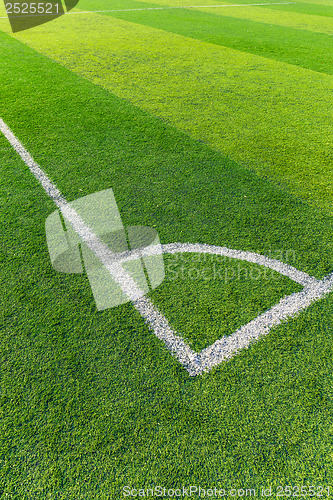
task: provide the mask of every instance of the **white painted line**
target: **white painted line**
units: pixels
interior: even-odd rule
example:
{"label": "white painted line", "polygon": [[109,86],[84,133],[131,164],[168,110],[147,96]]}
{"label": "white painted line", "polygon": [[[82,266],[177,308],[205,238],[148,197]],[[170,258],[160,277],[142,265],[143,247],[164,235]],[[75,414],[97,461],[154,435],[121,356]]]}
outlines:
{"label": "white painted line", "polygon": [[135,282],[128,273],[126,273],[118,262],[115,262],[115,254],[109,250],[108,246],[97,237],[65,199],[57,188],[50,180],[10,130],[1,118],[0,120],[0,129],[12,146],[21,157],[35,177],[39,181],[49,197],[53,200],[64,216],[70,223],[75,231],[108,269],[114,278],[131,300],[135,300],[144,294],[137,286]]}
{"label": "white painted line", "polygon": [[157,337],[164,342],[166,346],[192,376],[198,375],[209,371],[215,366],[232,357],[263,335],[267,335],[271,328],[280,324],[288,319],[296,316],[314,302],[321,299],[333,290],[333,273],[319,280],[287,264],[256,253],[230,249],[222,247],[203,244],[177,243],[162,245],[163,253],[169,254],[189,252],[222,255],[232,258],[247,261],[270,268],[305,286],[302,291],[282,298],[276,305],[236,331],[228,337],[224,336],[208,347],[197,353],[190,348],[181,337],[172,330],[166,319],[158,310],[149,298],[142,296],[142,292],[128,273],[123,270],[120,262],[140,257],[145,253],[152,256],[159,248],[140,249],[133,252],[126,252],[116,256],[91,230],[68,203],[57,188],[50,180],[0,117],[0,130],[28,167],[50,197],[83,240],[101,261],[131,299],[134,306]]}
{"label": "white painted line", "polygon": [[[268,267],[288,277],[294,281],[305,286],[302,291],[282,298],[276,305],[236,331],[232,335],[223,337],[197,354],[192,350],[193,359],[190,364],[184,366],[191,375],[198,375],[211,369],[237,354],[240,350],[245,348],[260,337],[268,334],[272,327],[277,326],[288,319],[296,316],[314,302],[319,300],[329,293],[333,291],[333,273],[319,280],[289,265],[274,259],[255,253],[236,250],[206,244],[174,243],[161,246],[164,254],[185,253],[208,253],[214,255],[226,256],[234,259],[243,260]],[[155,254],[152,246],[149,250],[143,249],[142,253]],[[128,256],[125,260],[132,258]]]}
{"label": "white painted line", "polygon": [[[231,248],[195,243],[197,244],[185,243],[174,243],[161,245],[163,253],[175,254],[178,253],[206,253],[216,255],[225,256],[229,258],[251,262],[271,269],[290,278],[294,281],[304,286],[315,284],[320,282],[316,278],[312,277],[306,273],[297,269],[290,265],[257,253],[230,249]],[[118,255],[118,262],[124,262],[137,259],[141,256],[157,255],[160,251],[160,246],[152,246],[142,248],[129,252],[124,252]]]}
{"label": "white painted line", "polygon": [[289,319],[295,317],[302,311],[309,307],[312,303],[321,299],[333,290],[333,273],[317,283],[304,288],[301,292],[295,293],[281,299],[279,303],[247,324],[243,326],[231,335],[220,339],[210,346],[202,350],[198,355],[198,368],[196,374],[202,373],[204,371],[210,371],[212,367],[220,364],[227,359],[233,357],[242,349],[249,346],[253,341],[258,340],[260,336],[267,335],[272,327],[276,326]]}
{"label": "white painted line", "polygon": [[105,266],[113,277],[132,301],[135,307],[153,331],[156,336],[165,343],[167,347],[177,358],[184,365],[190,363],[193,356],[192,352],[183,339],[173,332],[167,321],[157,309],[149,298],[145,297],[132,278],[122,267],[114,253],[109,250],[108,246],[97,237],[69,204],[60,192],[43,171],[1,118],[0,119],[0,130],[15,150],[20,156],[31,172],[40,183],[48,195],[54,202],[61,211],[64,217],[69,221],[73,228],[87,245],[101,261]]}
{"label": "white painted line", "polygon": [[[267,2],[263,3],[243,4],[229,4],[204,6],[200,5],[185,6],[163,7],[142,8],[128,9],[99,10],[66,12],[64,14],[68,15],[79,14],[100,13],[115,12],[123,12],[146,11],[159,10],[182,9],[210,8],[216,8],[239,7],[257,6],[274,5],[288,5],[296,3],[294,2]],[[0,17],[0,19],[7,19],[7,15],[3,17]],[[14,16],[17,17],[30,17],[29,16]],[[56,14],[59,18],[61,14]]]}
{"label": "white painted line", "polygon": [[147,8],[117,9],[107,10],[85,11],[79,11],[69,12],[68,15],[77,14],[93,13],[116,12],[126,12],[145,11],[160,10],[183,9],[210,8],[215,8],[238,7],[258,6],[273,5],[287,5],[296,3],[294,2],[274,2],[270,3],[266,2],[264,3],[242,4],[234,4],[212,5],[203,5],[181,6],[177,6],[155,7]]}

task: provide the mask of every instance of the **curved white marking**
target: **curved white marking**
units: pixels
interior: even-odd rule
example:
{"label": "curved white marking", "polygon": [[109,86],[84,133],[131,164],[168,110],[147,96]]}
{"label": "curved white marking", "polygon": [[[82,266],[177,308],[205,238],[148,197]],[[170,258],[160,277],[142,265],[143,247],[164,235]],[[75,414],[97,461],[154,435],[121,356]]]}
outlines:
{"label": "curved white marking", "polygon": [[232,249],[226,247],[204,244],[176,243],[160,245],[161,247],[152,245],[138,250],[130,251],[118,254],[119,261],[123,262],[140,258],[140,256],[146,256],[159,254],[162,246],[162,252],[167,254],[186,253],[206,253],[216,255],[225,256],[229,258],[241,260],[264,266],[288,277],[294,281],[304,286],[320,281],[315,278],[302,271],[300,271],[290,265],[257,253]]}
{"label": "curved white marking", "polygon": [[69,15],[76,14],[98,13],[113,12],[130,12],[141,11],[164,10],[185,9],[208,8],[217,8],[240,7],[262,6],[271,5],[287,5],[296,3],[294,2],[276,2],[270,3],[264,2],[266,3],[241,4],[233,4],[211,5],[205,5],[177,6],[154,7],[148,8],[141,8],[119,9],[106,10],[84,11],[80,11],[68,12]]}
{"label": "curved white marking", "polygon": [[[279,261],[258,254],[203,244],[173,243],[162,246],[163,253],[192,252],[207,253],[226,256],[237,259],[251,262],[271,268],[299,283],[305,287],[302,291],[283,298],[273,307],[239,329],[232,335],[223,337],[199,353],[194,352],[177,333],[172,330],[166,319],[158,310],[149,298],[144,296],[133,301],[133,305],[138,311],[157,337],[164,342],[166,346],[192,376],[201,374],[236,354],[239,350],[249,346],[252,341],[257,339],[262,335],[268,334],[271,328],[278,325],[283,321],[295,316],[315,301],[319,300],[333,290],[333,273],[320,280]],[[31,172],[40,183],[48,195],[60,209],[65,217],[70,221],[74,229],[107,267],[109,271],[129,295],[134,298],[138,290],[131,276],[121,268],[121,262],[147,255],[152,255],[161,249],[153,246],[117,255],[113,254],[103,242],[98,238],[78,215],[69,205],[63,196],[0,117],[0,130],[28,167]]]}

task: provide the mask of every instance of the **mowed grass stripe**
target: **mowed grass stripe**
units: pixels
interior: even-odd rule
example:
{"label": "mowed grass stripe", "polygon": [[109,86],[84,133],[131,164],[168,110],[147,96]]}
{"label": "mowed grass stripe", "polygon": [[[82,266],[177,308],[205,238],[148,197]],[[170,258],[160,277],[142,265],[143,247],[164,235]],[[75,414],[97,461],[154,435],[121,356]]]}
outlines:
{"label": "mowed grass stripe", "polygon": [[303,4],[301,3],[308,4],[317,5],[321,6],[321,5],[325,6],[332,7],[332,5],[330,1],[328,0],[304,0],[301,2],[295,2],[295,4]]}
{"label": "mowed grass stripe", "polygon": [[[216,0],[212,1],[208,0],[198,1],[186,0],[182,1],[176,0],[171,1],[167,0],[159,0],[154,2],[154,4],[158,3],[159,5],[164,6],[180,5],[181,6],[191,6],[227,5],[231,6],[222,10],[227,13],[232,8],[231,5],[237,4],[241,6],[243,5],[251,10],[251,4],[256,3],[262,3],[261,8],[266,9],[283,11],[288,12],[293,12],[306,15],[325,17],[329,18],[333,16],[333,8],[332,3],[326,2],[317,2],[309,0],[308,2],[301,2],[297,1],[287,2],[271,1],[255,2],[251,0],[234,2],[230,1],[220,1]],[[146,5],[148,4],[142,0],[135,0]],[[241,7],[236,7],[240,9]]]}
{"label": "mowed grass stripe", "polygon": [[[283,189],[274,187],[207,146],[170,126],[96,85],[79,76],[7,35],[1,34],[2,47],[8,47],[3,53],[1,72],[1,115],[34,158],[38,162],[68,200],[105,188],[114,176],[114,189],[121,213],[125,213],[124,224],[129,225],[133,221],[129,217],[143,217],[147,225],[157,226],[156,219],[163,215],[162,234],[167,225],[168,237],[163,239],[163,243],[171,243],[186,230],[183,241],[188,240],[196,224],[183,225],[177,237],[174,231],[173,218],[168,222],[168,214],[155,209],[162,202],[166,184],[172,181],[176,191],[183,190],[185,198],[190,204],[188,209],[183,208],[189,222],[193,220],[192,213],[199,200],[193,200],[195,185],[201,186],[200,191],[216,190],[216,200],[205,196],[205,202],[217,208],[215,201],[223,194],[219,187],[215,189],[216,175],[221,177],[219,183],[232,182],[227,212],[220,216],[212,215],[227,232],[235,248],[262,252],[266,250],[262,244],[267,235],[267,228],[255,228],[255,221],[241,213],[229,217],[230,210],[245,211],[248,202],[245,184],[249,183],[249,189],[255,194],[259,189],[251,187],[251,178],[265,186],[280,194],[275,208],[283,221],[277,242],[282,241],[286,223],[293,227],[294,221],[281,203],[283,196],[292,199]],[[325,245],[318,250],[319,254],[332,255],[330,237],[311,221],[311,209],[298,228],[316,234],[315,241],[320,241],[324,234]],[[209,224],[204,227],[200,216],[197,222],[199,232],[192,235],[196,241],[219,245],[226,241],[218,231]],[[316,260],[302,253],[294,266],[320,277],[327,275],[331,265],[317,266]],[[251,238],[234,228],[229,227],[233,223],[246,224],[247,231],[251,231]],[[136,191],[139,204],[143,202],[142,211],[130,206]],[[290,231],[290,247],[294,247],[300,238]],[[276,196],[265,193],[260,203],[274,201]],[[231,207],[237,191],[242,208]],[[259,204],[254,210],[262,225],[267,209],[263,209],[261,221],[259,215]],[[305,209],[306,205],[296,197],[294,208]],[[94,92],[90,107],[85,102],[88,92]],[[206,229],[212,232],[208,242],[202,238]],[[243,172],[242,181],[236,180],[238,168]],[[21,78],[13,81],[13,72],[20,72]],[[162,160],[166,155],[170,160],[169,168]],[[254,239],[259,247],[245,242]],[[144,194],[139,197],[139,192],[144,186]],[[45,80],[44,76],[49,74],[53,77]],[[313,260],[315,267],[308,264]],[[140,189],[136,190],[138,181]],[[199,175],[200,181],[194,178]]]}
{"label": "mowed grass stripe", "polygon": [[292,12],[300,14],[315,16],[320,16],[328,18],[333,18],[333,8],[332,4],[323,4],[311,2],[307,3],[306,0],[303,2],[294,2],[284,6],[280,5],[268,5],[264,8],[281,11],[282,10],[286,12]]}
{"label": "mowed grass stripe", "polygon": [[[288,4],[282,5],[277,5],[279,11],[278,15],[274,9],[274,3],[267,2],[267,6],[272,9],[267,9],[264,5],[260,6],[253,6],[244,4],[244,8],[240,5],[234,8],[234,2],[212,2],[209,0],[204,0],[201,2],[192,2],[189,0],[185,3],[179,0],[155,0],[154,3],[163,6],[174,6],[174,7],[187,5],[191,6],[199,5],[203,7],[191,7],[191,9],[209,13],[226,17],[231,17],[244,19],[266,24],[283,26],[298,29],[324,33],[333,34],[333,20],[329,18],[325,18],[311,13],[311,15],[303,14],[296,11],[295,13],[287,8],[285,11],[284,7],[290,6]],[[208,7],[215,4],[216,6],[223,5],[223,7]]]}
{"label": "mowed grass stripe", "polygon": [[167,121],[177,128],[263,175],[281,182],[293,192],[331,211],[333,199],[332,172],[331,90],[333,77],[275,61],[194,40],[105,16],[83,14],[69,18],[65,16],[52,23],[15,35],[18,39],[62,64],[68,68],[145,110]]}
{"label": "mowed grass stripe", "polygon": [[[68,500],[120,498],[124,484],[147,488],[156,483],[171,488],[178,484],[200,484],[207,489],[212,483],[219,488],[277,486],[292,479],[295,484],[332,483],[331,442],[332,388],[332,296],[316,304],[298,318],[275,330],[264,340],[205,377],[191,379],[148,331],[129,305],[97,313],[85,276],[56,273],[51,268],[45,240],[44,221],[55,207],[5,139],[0,136],[2,262],[4,320],[0,334],[2,415],[0,441],[3,464],[0,475],[3,493],[25,500],[62,497]],[[259,251],[295,249],[295,266],[324,277],[333,267],[331,230],[333,220],[196,141],[51,61],[6,35],[0,34],[2,61],[0,69],[0,114],[69,200],[113,186],[124,223],[156,226],[162,241],[200,241]]]}
{"label": "mowed grass stripe", "polygon": [[[169,32],[211,43],[297,65],[320,72],[333,73],[332,57],[333,53],[331,36],[326,33],[314,32],[258,22],[244,19],[238,19],[222,15],[218,16],[214,13],[201,12],[191,9],[172,9],[161,11],[156,10],[121,12],[106,12],[100,14],[130,21]],[[87,7],[96,5],[94,1],[86,0]],[[109,5],[107,1],[103,0],[102,5]],[[151,7],[159,5],[151,3]]]}
{"label": "mowed grass stripe", "polygon": [[[192,322],[177,321],[177,310],[175,319],[173,314],[173,327],[182,332],[191,343],[195,349],[200,350],[213,342],[225,334],[230,334],[247,321],[277,302],[279,296],[296,291],[296,287],[291,287],[288,279],[283,283],[279,283],[272,279],[268,282],[266,278],[255,283],[257,289],[265,289],[265,297],[261,299],[259,307],[256,294],[251,295],[248,290],[245,295],[251,297],[251,303],[234,317],[232,310],[237,307],[237,302],[230,301],[231,305],[224,309],[219,305],[229,301],[224,297],[230,297],[230,273],[237,271],[237,264],[208,262],[208,273],[217,276],[211,284],[199,279],[195,280],[195,289],[191,294],[192,304],[186,305],[186,300],[183,306],[187,311],[194,307],[200,319],[194,317]],[[186,294],[193,272],[191,264],[185,268],[185,283],[183,283],[184,277],[179,265],[173,266],[171,258],[170,269],[170,278],[166,279],[165,286],[169,283],[169,291],[163,294],[169,299],[165,302],[171,310],[174,303],[170,298],[182,291],[182,295]],[[219,311],[215,316],[211,315],[212,325],[208,325],[204,314],[199,314],[199,310],[203,312],[208,300],[211,308]],[[241,264],[242,275],[250,273],[250,266]],[[205,262],[202,266],[199,261],[194,272],[201,274],[201,267],[207,267]],[[250,280],[244,284],[252,289],[253,284]],[[175,275],[181,279],[174,281]],[[160,303],[164,299],[158,295]],[[235,284],[231,283],[231,290]],[[57,156],[60,152],[54,151]],[[259,274],[254,270],[255,276]],[[42,151],[38,151],[39,156]],[[227,280],[223,284],[223,279]],[[221,284],[223,289],[221,294]],[[62,157],[66,156],[63,152]]]}
{"label": "mowed grass stripe", "polygon": [[[332,32],[329,21],[324,22],[322,27],[320,20],[301,19],[298,24],[296,20],[288,22],[288,17],[282,14],[280,22],[276,20],[277,14],[262,16],[259,9],[257,21],[255,10],[248,14],[245,12],[242,16],[235,7],[233,16],[228,8],[221,11],[222,16],[216,16],[216,9],[212,9],[212,13],[207,13],[207,9],[202,9],[202,15],[198,11],[182,9],[181,13],[173,10],[157,11],[152,10],[128,12],[103,12],[99,14],[112,16],[122,19],[139,22],[145,25],[188,36],[209,42],[283,61],[293,64],[297,64],[313,70],[332,74],[333,70],[330,55],[332,42],[329,37]],[[125,5],[111,4],[105,0],[98,3],[98,10],[122,7],[123,9],[148,8],[158,7],[159,3],[150,4],[131,1]],[[97,3],[93,0],[87,0],[80,5],[82,9],[95,10]],[[306,34],[302,31],[311,31]]]}

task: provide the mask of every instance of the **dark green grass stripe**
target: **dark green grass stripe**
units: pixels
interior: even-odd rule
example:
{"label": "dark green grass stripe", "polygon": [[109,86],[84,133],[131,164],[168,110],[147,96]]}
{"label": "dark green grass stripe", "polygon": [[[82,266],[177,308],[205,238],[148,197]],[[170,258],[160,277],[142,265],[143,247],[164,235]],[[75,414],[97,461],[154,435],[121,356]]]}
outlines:
{"label": "dark green grass stripe", "polygon": [[291,4],[279,5],[268,5],[264,7],[275,10],[280,10],[288,12],[294,12],[311,15],[327,17],[333,17],[333,6],[327,5],[316,4],[297,2]]}
{"label": "dark green grass stripe", "polygon": [[[331,255],[327,245],[332,245],[328,230],[329,219],[310,209],[306,204],[279,190],[201,143],[195,141],[102,89],[91,84],[17,42],[13,47],[19,47],[20,51],[12,50],[13,43],[8,35],[1,35],[4,46],[10,46],[4,53],[1,69],[1,110],[3,118],[40,163],[59,185],[65,196],[72,200],[80,194],[79,187],[84,195],[113,185],[120,205],[124,210],[127,224],[134,223],[139,214],[147,224],[160,225],[164,243],[177,240],[223,244],[229,241],[229,246],[257,251],[266,251],[270,243],[278,246],[282,241],[290,248],[299,248],[299,256],[296,264],[306,271],[323,275],[332,267],[324,265],[314,255],[326,255],[331,263]],[[16,66],[21,69],[20,79],[14,82],[11,75]],[[314,253],[308,253],[310,240],[318,247],[313,246]],[[41,79],[40,74],[48,75],[51,70],[52,78]],[[191,214],[195,214],[199,224],[193,224]],[[174,220],[176,215],[179,226],[175,233]],[[88,98],[91,87],[94,89],[94,98]],[[295,220],[299,221],[295,233]],[[247,191],[251,191],[251,197],[247,197]]]}
{"label": "dark green grass stripe", "polygon": [[[67,71],[63,83],[53,75],[51,79],[38,85],[39,61],[46,64],[45,71],[53,67],[47,60],[30,51],[26,60],[21,56],[20,66],[25,61],[31,66],[22,73],[16,88],[5,69],[5,58],[14,59],[15,55],[9,52],[4,59],[2,82],[10,86],[11,94],[4,92],[7,97],[7,108],[3,106],[6,122],[15,124],[14,131],[59,186],[62,192],[71,199],[112,186],[128,224],[135,224],[137,219],[159,228],[160,235],[164,243],[175,241],[205,242],[264,253],[289,250],[293,252],[291,264],[321,277],[333,268],[330,252],[331,246],[326,225],[331,219],[325,219],[324,225],[320,224],[315,213],[305,205],[277,190],[265,181],[261,181],[222,156],[170,128],[162,126],[160,122],[115,98],[97,87],[93,87],[96,98],[87,98],[88,83]],[[197,349],[205,347],[224,333],[229,334],[277,301],[273,280],[263,281],[261,288],[256,281],[258,295],[264,290],[265,299],[255,296],[252,286],[252,304],[247,307],[245,315],[238,311],[234,320],[228,321],[229,312],[224,310],[225,326],[213,314],[214,325],[209,336],[201,335],[200,343],[192,342]],[[223,284],[219,277],[212,284],[204,302],[196,311],[203,310],[212,296],[211,307],[225,298],[219,289]],[[238,309],[239,298],[251,296],[248,283],[236,283],[234,310]],[[179,290],[194,295],[200,283],[187,278],[184,284],[180,276]],[[201,320],[193,323],[190,331],[181,330],[189,339],[195,335],[196,327],[202,324]],[[280,290],[280,296],[295,290],[287,285]],[[294,216],[302,229],[295,232]],[[12,102],[10,95],[15,99],[17,94],[21,96],[21,102]],[[222,276],[225,271],[219,265],[217,271]],[[175,320],[174,327],[178,330],[180,323]],[[166,288],[163,294],[170,295]],[[40,108],[44,113],[35,112]]]}
{"label": "dark green grass stripe", "polygon": [[[304,67],[316,71],[333,74],[332,54],[333,50],[332,37],[327,34],[272,25],[246,20],[214,15],[215,14],[183,9],[172,9],[159,11],[111,12],[103,14],[144,25],[215,44]],[[131,7],[125,8],[146,7],[158,7],[158,5],[135,2],[131,2]],[[85,0],[80,8],[93,10],[97,5],[93,2]],[[104,0],[99,3],[99,9],[111,9],[110,4]]]}
{"label": "dark green grass stripe", "polygon": [[[0,136],[2,280],[2,306],[6,307],[0,330],[1,382],[0,485],[3,495],[21,500],[56,498],[70,500],[122,498],[122,486],[147,487],[158,483],[166,487],[193,484],[223,488],[273,486],[287,483],[320,485],[332,482],[333,473],[330,455],[332,402],[332,296],[319,303],[294,320],[271,333],[269,337],[204,377],[192,380],[146,328],[129,305],[100,313],[95,310],[86,280],[81,276],[65,275],[51,271],[44,235],[44,219],[55,208],[17,155]],[[333,269],[331,228],[333,219],[278,189],[215,152],[67,70],[6,35],[0,34],[2,61],[0,69],[0,114],[69,200],[113,186],[125,224],[145,224],[157,227],[162,241],[199,241],[261,251],[295,248],[295,266],[321,276]]]}

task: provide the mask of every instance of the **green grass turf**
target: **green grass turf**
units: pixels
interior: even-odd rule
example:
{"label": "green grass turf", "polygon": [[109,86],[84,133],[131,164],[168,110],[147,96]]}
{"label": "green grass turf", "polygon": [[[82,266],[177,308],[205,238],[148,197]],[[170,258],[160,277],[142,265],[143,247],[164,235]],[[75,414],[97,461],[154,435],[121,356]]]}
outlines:
{"label": "green grass turf", "polygon": [[[275,25],[313,32],[325,33],[331,35],[333,31],[333,21],[331,17],[325,16],[317,16],[314,14],[303,14],[282,9],[284,5],[277,4],[281,8],[277,14],[274,8],[275,4],[268,3],[260,5],[242,4],[236,4],[231,3],[220,6],[220,2],[212,2],[208,0],[203,0],[199,6],[193,8],[191,0],[183,1],[185,0],[155,0],[154,3],[165,9],[172,9],[186,6],[191,6],[191,12],[196,11],[211,14],[215,16],[222,16],[221,24],[224,16],[268,24],[268,30],[270,26]],[[247,37],[247,32],[242,35]],[[272,7],[268,10],[267,6]]]}
{"label": "green grass turf", "polygon": [[[175,329],[182,334],[192,348],[197,352],[210,345],[225,335],[229,335],[277,303],[284,296],[303,289],[303,287],[271,270],[242,261],[204,254],[178,254],[164,258],[167,274],[163,287],[156,289],[151,295],[154,303],[159,304],[159,310],[165,314]],[[186,314],[179,313],[186,310]]]}
{"label": "green grass turf", "polygon": [[[203,377],[191,378],[148,329],[130,304],[97,313],[86,277],[55,273],[50,266],[43,223],[55,207],[4,138],[0,136],[2,221],[1,272],[3,314],[1,322],[1,496],[18,499],[121,499],[123,486],[144,487],[161,484],[166,487],[194,484],[230,488],[254,487],[303,484],[319,486],[332,484],[332,295],[316,304],[294,320],[273,330],[267,337]],[[293,265],[320,278],[332,270],[332,218],[177,130],[67,70],[5,34],[0,34],[2,57],[0,71],[0,115],[69,200],[112,186],[125,224],[142,224],[156,227],[163,243],[177,241],[210,243],[275,255],[294,249]],[[156,291],[172,316],[176,313],[167,307],[168,281]],[[248,289],[249,282],[243,281],[231,294]],[[188,282],[187,294],[195,293],[197,284]],[[178,320],[185,313],[180,307]],[[208,294],[204,306],[210,306]]]}
{"label": "green grass turf", "polygon": [[332,213],[332,119],[331,90],[333,82],[332,76],[247,53],[177,35],[160,30],[98,14],[80,14],[61,18],[54,22],[17,35],[20,40],[72,70],[141,108],[161,118],[180,130],[205,143],[261,175],[287,187],[290,192]]}
{"label": "green grass turf", "polygon": [[302,14],[307,14],[326,17],[333,17],[333,9],[331,4],[304,3],[300,2],[295,2],[288,5],[272,5],[264,7],[269,8],[275,10],[282,10],[290,12],[294,12]]}
{"label": "green grass turf", "polygon": [[[130,21],[206,42],[215,44],[300,66],[316,71],[333,74],[332,59],[332,40],[329,34],[294,29],[286,27],[255,22],[250,20],[236,19],[224,16],[221,8],[219,16],[209,13],[188,9],[173,9],[160,11],[105,12],[104,15]],[[158,7],[158,4],[151,3],[131,2],[129,8]],[[80,8],[93,10],[96,4],[94,0],[84,0]],[[98,3],[101,8],[110,9],[110,4],[108,0]]]}
{"label": "green grass turf", "polygon": [[[229,5],[244,5],[252,10],[249,4],[261,3],[266,5],[253,8],[265,12],[266,9],[283,11],[290,13],[294,12],[298,14],[302,14],[314,16],[320,16],[327,19],[333,16],[333,8],[331,2],[323,3],[310,1],[307,3],[303,3],[299,1],[287,3],[271,2],[255,2],[252,0],[243,0],[239,2],[225,1],[221,2],[217,0],[212,1],[204,0],[201,2],[194,2],[191,0],[158,0],[153,3],[163,6],[171,6],[176,5],[183,6],[187,5],[192,6],[228,5],[228,8],[212,10],[209,12],[225,12],[225,15],[229,15],[230,11],[237,12]],[[112,8],[117,9],[124,9],[124,3],[112,1]],[[92,0],[88,0],[89,4],[84,0],[84,4],[80,3],[78,7],[81,9],[83,5],[85,6],[97,4]],[[130,4],[126,2],[126,8],[136,8],[139,6],[133,0]],[[148,3],[139,1],[143,6],[149,6]],[[238,7],[238,10],[245,11]],[[107,8],[111,8],[109,3]],[[196,8],[200,11],[200,6]],[[276,19],[278,22],[278,15]],[[299,19],[303,18],[301,15]]]}

